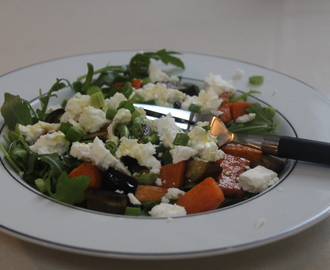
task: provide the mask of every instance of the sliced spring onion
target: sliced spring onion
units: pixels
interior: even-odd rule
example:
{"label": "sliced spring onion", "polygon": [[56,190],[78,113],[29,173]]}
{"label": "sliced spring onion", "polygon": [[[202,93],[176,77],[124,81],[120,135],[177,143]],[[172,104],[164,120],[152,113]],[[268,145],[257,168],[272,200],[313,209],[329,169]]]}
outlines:
{"label": "sliced spring onion", "polygon": [[111,153],[111,154],[115,154],[115,151],[116,153],[118,147],[117,146],[115,143],[116,142],[111,141],[107,141],[106,143],[105,141],[105,148],[109,150]]}
{"label": "sliced spring onion", "polygon": [[90,96],[91,100],[90,101],[90,105],[94,107],[95,108],[100,108],[104,106],[104,96],[102,92],[96,92],[91,95]]}
{"label": "sliced spring onion", "polygon": [[64,133],[65,135],[72,126],[73,128],[73,124],[72,124],[68,122],[62,122],[60,125],[60,131]]}
{"label": "sliced spring onion", "polygon": [[117,128],[116,129],[117,132],[116,132],[119,136],[120,137],[125,137],[129,138],[130,134],[130,132],[127,126],[123,124],[119,124]]}
{"label": "sliced spring onion", "polygon": [[47,191],[46,185],[45,181],[41,178],[37,178],[39,179],[35,179],[35,184],[38,189],[41,193],[46,193]]}
{"label": "sliced spring onion", "polygon": [[264,77],[259,75],[255,75],[257,76],[253,76],[249,77],[249,83],[253,85],[261,85],[264,81]]}
{"label": "sliced spring onion", "polygon": [[175,138],[173,142],[173,145],[184,146],[186,146],[187,145],[190,138],[187,134],[183,133],[177,133]]}
{"label": "sliced spring onion", "polygon": [[74,127],[70,127],[66,133],[65,132],[65,137],[69,142],[73,142],[78,141],[82,138],[83,134],[82,131],[81,131]]}
{"label": "sliced spring onion", "polygon": [[131,113],[135,111],[135,109],[133,105],[130,101],[121,101],[117,109],[123,108],[128,109]]}
{"label": "sliced spring onion", "polygon": [[141,124],[142,123],[136,123],[132,125],[129,129],[132,135],[136,138],[140,138],[143,134],[143,130]]}
{"label": "sliced spring onion", "polygon": [[133,94],[135,95],[130,99],[130,102],[135,103],[140,103],[144,101],[143,95],[142,97],[141,95],[136,93],[137,94]]}
{"label": "sliced spring onion", "polygon": [[106,112],[106,118],[110,120],[113,120],[118,111],[117,110],[112,108],[108,108]]}
{"label": "sliced spring onion", "polygon": [[88,88],[87,91],[87,95],[91,95],[90,96],[94,94],[94,93],[101,92],[102,92],[101,88],[97,86],[92,86]]}
{"label": "sliced spring onion", "polygon": [[153,144],[159,144],[160,140],[159,141],[159,136],[155,133],[151,133],[153,134],[143,136],[141,139],[144,144],[145,142],[145,144],[149,142]]}
{"label": "sliced spring onion", "polygon": [[140,216],[141,209],[138,207],[131,207],[127,206],[125,209],[125,211],[124,215],[133,216]]}
{"label": "sliced spring onion", "polygon": [[190,106],[188,108],[189,111],[197,113],[201,113],[201,105],[194,104],[190,104]]}

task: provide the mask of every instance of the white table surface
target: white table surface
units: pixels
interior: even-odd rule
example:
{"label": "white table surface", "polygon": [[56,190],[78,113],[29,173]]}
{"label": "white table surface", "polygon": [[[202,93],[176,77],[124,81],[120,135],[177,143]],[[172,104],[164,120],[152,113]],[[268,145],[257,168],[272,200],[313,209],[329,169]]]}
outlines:
{"label": "white table surface", "polygon": [[[232,58],[253,63],[285,73],[308,84],[330,96],[330,1],[326,0],[222,0],[185,1],[181,0],[156,1],[148,0],[95,0],[91,1],[83,0],[28,0],[24,1],[14,0],[8,1],[0,0],[0,75],[22,67],[56,58],[86,53],[117,50],[156,50],[164,48],[179,51],[210,54]],[[0,232],[0,269],[185,269],[330,269],[330,219],[326,218],[319,223],[304,231],[285,239],[253,249],[230,254],[192,259],[155,261],[111,259],[80,255],[48,248],[23,241]],[[1,93],[9,90],[0,88]]]}

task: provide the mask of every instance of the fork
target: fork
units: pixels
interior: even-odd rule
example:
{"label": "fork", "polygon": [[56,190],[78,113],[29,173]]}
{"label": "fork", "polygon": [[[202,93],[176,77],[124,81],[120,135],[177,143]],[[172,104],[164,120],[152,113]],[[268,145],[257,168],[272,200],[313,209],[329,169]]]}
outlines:
{"label": "fork", "polygon": [[143,108],[146,112],[147,117],[150,119],[154,119],[171,114],[178,126],[185,131],[189,131],[200,121],[206,121],[210,123],[210,133],[218,138],[219,147],[228,143],[236,143],[251,147],[260,150],[265,154],[279,157],[327,165],[330,165],[330,143],[280,135],[267,135],[235,134],[229,131],[219,118],[212,115],[205,114],[201,114],[184,110],[153,105],[145,104],[134,104],[134,106]]}

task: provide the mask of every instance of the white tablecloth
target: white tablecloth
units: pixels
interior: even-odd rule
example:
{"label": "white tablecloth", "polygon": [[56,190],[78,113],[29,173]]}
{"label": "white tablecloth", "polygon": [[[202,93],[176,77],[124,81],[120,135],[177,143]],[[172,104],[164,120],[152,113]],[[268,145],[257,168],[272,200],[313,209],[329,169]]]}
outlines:
{"label": "white tablecloth", "polygon": [[[1,1],[0,7],[0,75],[25,66],[61,57],[94,52],[117,50],[156,50],[164,48],[179,51],[211,54],[246,61],[285,73],[308,84],[330,96],[330,0],[286,0],[278,1],[256,0],[227,0],[177,1],[125,0],[121,1],[109,0],[80,1],[76,0],[30,0],[24,1]],[[330,269],[330,218],[326,219],[306,230],[288,238],[256,248],[231,254],[192,259],[156,261],[109,259],[80,255],[48,248],[20,240],[4,233],[0,233],[0,269],[175,269]],[[11,89],[0,89],[1,93]]]}

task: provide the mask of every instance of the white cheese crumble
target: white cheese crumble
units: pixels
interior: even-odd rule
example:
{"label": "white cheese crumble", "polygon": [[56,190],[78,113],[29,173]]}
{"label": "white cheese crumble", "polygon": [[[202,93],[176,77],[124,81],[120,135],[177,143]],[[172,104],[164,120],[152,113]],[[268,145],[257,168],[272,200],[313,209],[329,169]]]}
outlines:
{"label": "white cheese crumble", "polygon": [[188,110],[190,105],[193,104],[201,106],[201,113],[208,114],[212,114],[217,116],[220,114],[219,107],[222,103],[222,99],[219,98],[219,94],[214,91],[209,91],[201,90],[198,96],[187,96],[185,100],[181,105],[182,110]]}
{"label": "white cheese crumble", "polygon": [[170,114],[165,117],[162,117],[154,121],[154,127],[163,143],[165,147],[173,148],[173,142],[175,138],[177,133],[183,133],[183,131],[176,125],[175,121]]}
{"label": "white cheese crumble", "polygon": [[137,139],[129,139],[123,136],[120,140],[120,144],[117,151],[116,152],[116,156],[120,158],[120,157],[125,156],[129,156],[136,159],[140,165],[145,166],[149,168],[151,173],[159,173],[161,166],[161,165],[160,161],[156,159],[153,155],[156,153],[156,146],[150,143],[150,142],[146,144],[139,144]]}
{"label": "white cheese crumble", "polygon": [[102,109],[105,113],[109,108],[116,109],[118,108],[119,104],[123,101],[127,101],[127,98],[121,93],[116,92],[115,95],[110,98],[104,100],[104,107],[103,105]]}
{"label": "white cheese crumble", "polygon": [[162,71],[156,66],[152,63],[150,63],[148,69],[149,76],[150,80],[154,83],[158,81],[178,81],[178,78],[174,76],[169,77],[167,74]]}
{"label": "white cheese crumble", "polygon": [[237,79],[235,80],[240,79],[243,77],[243,76],[245,72],[244,71],[244,70],[237,68],[239,69],[236,69],[233,75],[233,79]]}
{"label": "white cheese crumble", "polygon": [[106,113],[100,109],[95,108],[91,106],[86,106],[83,111],[81,115],[78,120],[84,130],[89,133],[93,133],[98,131],[105,125],[110,123],[110,122],[106,117]]}
{"label": "white cheese crumble", "polygon": [[239,176],[239,186],[240,186],[246,191],[253,193],[257,193],[261,192],[265,190],[270,186],[276,183],[279,179],[277,175],[274,171],[268,169],[260,165],[258,165],[258,166],[254,168],[244,172]]}
{"label": "white cheese crumble", "polygon": [[149,213],[152,217],[170,217],[181,216],[185,216],[187,213],[184,207],[175,204],[161,203],[153,207]]}
{"label": "white cheese crumble", "polygon": [[93,142],[91,149],[90,156],[92,163],[97,166],[104,170],[106,170],[110,167],[111,167],[126,174],[130,175],[129,171],[119,159],[112,155],[110,151],[109,150],[105,148],[104,143],[97,137],[96,137]]}
{"label": "white cheese crumble", "polygon": [[136,205],[141,205],[141,202],[135,197],[133,193],[128,193],[127,195],[131,204]]}
{"label": "white cheese crumble", "polygon": [[91,151],[93,143],[85,143],[73,142],[71,146],[70,153],[70,155],[80,160],[85,161],[90,161],[91,159]]}
{"label": "white cheese crumble", "polygon": [[222,79],[221,75],[215,75],[212,73],[208,73],[210,74],[205,77],[205,82],[206,86],[205,87],[205,91],[212,91],[216,93],[220,96],[222,93],[227,92],[228,94],[228,96],[232,96],[236,91],[236,88],[233,86],[232,81],[227,81]]}
{"label": "white cheese crumble", "polygon": [[220,149],[219,149],[217,144],[218,142],[217,137],[212,135],[209,131],[205,130],[202,126],[204,126],[208,123],[204,122],[198,122],[196,126],[187,134],[191,138],[188,142],[188,146],[198,151],[198,153],[195,157],[194,159],[198,159],[206,162],[211,161],[217,161],[222,158],[223,158],[224,154],[224,152]]}
{"label": "white cheese crumble", "polygon": [[256,115],[255,113],[248,113],[250,114],[245,114],[237,118],[235,122],[238,123],[244,123],[249,122],[255,119]]}
{"label": "white cheese crumble", "polygon": [[61,124],[51,124],[46,122],[40,121],[39,122],[33,125],[28,125],[24,126],[20,124],[18,126],[20,134],[25,136],[25,140],[30,144],[31,144],[35,143],[40,136],[47,133],[52,133],[58,131],[59,131],[60,125]]}
{"label": "white cheese crumble", "polygon": [[[82,95],[82,94],[78,92],[73,97],[68,100],[66,104],[65,111],[66,111],[62,117],[67,117],[66,114],[69,114],[71,118],[77,121],[86,106],[90,105],[90,96],[88,95]],[[62,120],[61,118],[61,122],[63,122]]]}
{"label": "white cheese crumble", "polygon": [[175,89],[167,88],[165,84],[159,83],[155,84],[151,83],[149,83],[145,85],[141,89],[135,90],[135,92],[143,97],[145,101],[152,100],[156,101],[156,105],[168,107],[173,107],[172,103],[173,104],[176,101],[183,102],[187,95],[180,91]]}
{"label": "white cheese crumble", "polygon": [[168,188],[167,193],[161,198],[161,202],[166,203],[170,203],[168,202],[172,199],[176,199],[175,200],[179,198],[180,197],[185,194],[185,192],[177,188]]}
{"label": "white cheese crumble", "polygon": [[32,151],[41,155],[47,154],[56,153],[62,154],[69,150],[70,143],[65,138],[65,134],[60,131],[57,131],[57,132],[45,134],[46,135],[41,135],[39,139],[31,146],[30,147],[31,151]]}
{"label": "white cheese crumble", "polygon": [[198,154],[198,152],[197,150],[187,146],[174,146],[174,148],[170,150],[170,153],[172,157],[172,162],[175,164],[185,160],[188,160]]}

